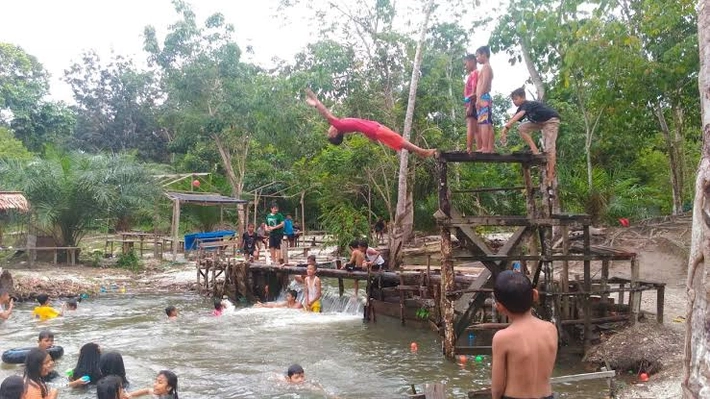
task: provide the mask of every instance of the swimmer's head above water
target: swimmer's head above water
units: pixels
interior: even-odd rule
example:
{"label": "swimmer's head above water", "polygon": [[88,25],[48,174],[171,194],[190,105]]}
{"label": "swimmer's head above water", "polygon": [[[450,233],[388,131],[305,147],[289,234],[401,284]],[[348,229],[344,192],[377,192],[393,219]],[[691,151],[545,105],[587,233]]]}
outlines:
{"label": "swimmer's head above water", "polygon": [[287,381],[293,383],[300,383],[304,382],[305,378],[304,373],[305,375],[304,369],[298,364],[292,364],[288,369],[286,375]]}

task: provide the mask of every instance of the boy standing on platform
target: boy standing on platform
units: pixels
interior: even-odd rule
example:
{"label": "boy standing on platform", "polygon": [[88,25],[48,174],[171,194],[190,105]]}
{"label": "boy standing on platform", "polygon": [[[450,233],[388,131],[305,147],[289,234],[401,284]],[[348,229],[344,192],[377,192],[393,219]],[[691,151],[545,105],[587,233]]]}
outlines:
{"label": "boy standing on platform", "polygon": [[283,237],[284,217],[279,211],[279,206],[275,201],[271,206],[270,212],[266,217],[266,230],[269,234],[269,246],[271,261],[281,265],[281,255],[280,250]]}
{"label": "boy standing on platform", "polygon": [[476,110],[476,94],[478,78],[477,62],[475,54],[468,54],[465,58],[465,68],[467,73],[467,77],[464,90],[464,100],[466,111],[466,116],[467,136],[466,149],[469,154],[473,151],[473,144],[475,140],[476,150],[480,151],[482,147],[481,138],[478,131],[477,115]]}
{"label": "boy standing on platform", "polygon": [[482,65],[478,78],[476,89],[476,108],[478,123],[478,133],[481,137],[482,147],[478,147],[478,151],[485,153],[494,153],[494,136],[492,114],[492,98],[490,93],[492,85],[493,73],[492,69],[489,63],[490,51],[488,46],[483,46],[476,50],[476,59],[478,63]]}
{"label": "boy standing on platform", "polygon": [[542,132],[543,140],[543,149],[547,156],[547,174],[548,184],[552,185],[555,177],[556,157],[556,141],[558,133],[560,121],[560,115],[553,109],[540,102],[526,100],[526,95],[523,88],[518,88],[511,93],[512,102],[518,107],[516,114],[506,123],[502,131],[501,138],[501,142],[505,145],[507,132],[512,126],[512,124],[525,118],[529,121],[521,123],[518,127],[518,131],[523,139],[530,147],[534,154],[539,154],[540,152],[534,141],[531,137],[531,133],[538,130]]}
{"label": "boy standing on platform", "polygon": [[494,335],[492,343],[492,371],[491,387],[493,399],[539,398],[546,399],[553,399],[550,381],[556,358],[558,339],[556,328],[554,324],[539,319],[532,315],[531,309],[533,302],[537,300],[538,293],[524,274],[508,270],[500,273],[496,279],[494,290],[496,309],[507,316],[512,322],[507,328],[500,330]]}

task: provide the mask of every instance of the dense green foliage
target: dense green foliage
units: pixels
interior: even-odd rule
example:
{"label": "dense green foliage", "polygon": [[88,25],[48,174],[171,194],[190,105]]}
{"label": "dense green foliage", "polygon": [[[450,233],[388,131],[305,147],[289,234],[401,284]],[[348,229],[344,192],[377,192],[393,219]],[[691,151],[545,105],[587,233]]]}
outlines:
{"label": "dense green foliage", "polygon": [[[39,225],[65,245],[75,245],[92,219],[109,217],[128,228],[141,213],[154,210],[148,168],[180,172],[210,172],[210,190],[250,198],[253,192],[279,195],[283,213],[297,211],[311,229],[323,227],[337,234],[341,246],[348,235],[367,234],[367,222],[376,215],[392,220],[397,196],[397,158],[392,151],[355,134],[338,147],[329,146],[323,137],[327,125],[302,102],[302,89],[310,85],[336,114],[377,120],[397,130],[402,128],[415,45],[412,33],[395,27],[408,26],[410,14],[388,1],[360,0],[313,12],[323,19],[327,13],[350,23],[323,27],[321,34],[291,61],[267,70],[243,61],[243,50],[234,41],[234,28],[218,13],[200,22],[187,2],[174,0],[178,18],[161,38],[156,27],[145,27],[144,47],[150,68],[141,71],[132,60],[119,56],[105,63],[91,51],[69,68],[64,78],[72,87],[76,106],[47,101],[48,77],[39,60],[12,44],[0,43],[0,140],[9,144],[0,150],[0,188],[24,190],[33,204]],[[575,0],[570,2],[514,0],[495,22],[491,45],[494,52],[507,52],[512,63],[523,62],[521,48],[526,48],[546,90],[545,101],[559,111],[563,120],[557,146],[561,201],[565,212],[588,212],[600,223],[622,217],[640,218],[677,212],[690,197],[690,174],[697,162],[699,144],[697,78],[698,58],[694,10],[690,1],[628,0],[605,2]],[[411,140],[421,146],[451,150],[463,148],[465,131],[461,98],[464,74],[462,61],[472,33],[457,13],[442,16],[456,1],[442,1],[427,36]],[[521,185],[520,171],[509,165],[457,165],[450,170],[453,189]],[[432,214],[437,208],[434,162],[415,159],[411,179],[417,228],[433,228]],[[456,205],[469,213],[523,213],[523,199],[514,194],[456,194]],[[194,221],[192,228],[208,228],[216,223],[214,212],[188,209],[186,220]],[[498,128],[512,104],[504,93],[495,98]],[[519,137],[512,133],[506,151],[526,149]],[[301,215],[299,201],[303,191],[307,211]],[[168,208],[164,208],[160,226],[169,223]],[[132,156],[92,156],[99,153],[128,153]],[[282,1],[285,10],[299,2]],[[27,150],[43,158],[32,160]],[[151,162],[143,169],[137,162]]]}

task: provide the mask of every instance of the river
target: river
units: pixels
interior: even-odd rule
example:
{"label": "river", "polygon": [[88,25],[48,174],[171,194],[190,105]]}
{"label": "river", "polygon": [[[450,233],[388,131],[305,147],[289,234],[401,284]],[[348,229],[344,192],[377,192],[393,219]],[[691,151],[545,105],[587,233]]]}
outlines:
{"label": "river", "polygon": [[[374,323],[363,323],[361,303],[334,296],[334,288],[327,288],[323,314],[311,314],[293,310],[238,307],[227,310],[222,317],[211,316],[212,300],[192,294],[153,295],[109,293],[82,301],[78,310],[64,317],[44,322],[32,321],[30,314],[34,304],[19,303],[10,320],[0,324],[0,349],[34,346],[40,329],[48,328],[55,332],[55,343],[64,347],[65,355],[56,364],[55,369],[61,374],[75,365],[79,348],[87,342],[98,342],[104,350],[117,350],[123,355],[130,384],[129,391],[151,386],[157,372],[162,369],[172,369],[179,377],[179,392],[182,399],[279,398],[403,398],[412,383],[420,388],[424,382],[446,381],[450,397],[463,398],[468,390],[487,386],[490,373],[489,357],[461,366],[442,358],[440,339],[428,329],[401,327],[398,321],[382,316]],[[563,398],[603,398],[604,382],[589,382],[555,387]],[[284,372],[291,363],[300,363],[304,368],[308,384],[297,386],[284,383]],[[60,398],[95,398],[95,388],[73,390],[60,386]],[[22,373],[22,366],[1,364],[0,377]],[[178,320],[167,322],[164,307],[174,304],[181,312]],[[582,372],[575,359],[560,367],[557,374]],[[418,343],[418,352],[410,351],[410,342]]]}

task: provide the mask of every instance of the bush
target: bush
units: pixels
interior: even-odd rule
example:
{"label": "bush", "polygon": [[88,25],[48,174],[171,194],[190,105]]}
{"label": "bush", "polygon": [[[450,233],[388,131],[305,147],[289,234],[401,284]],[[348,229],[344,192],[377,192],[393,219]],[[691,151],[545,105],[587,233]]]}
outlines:
{"label": "bush", "polygon": [[120,268],[122,268],[135,271],[141,268],[142,264],[141,260],[136,253],[132,248],[131,250],[125,253],[120,254],[117,261],[116,265]]}

